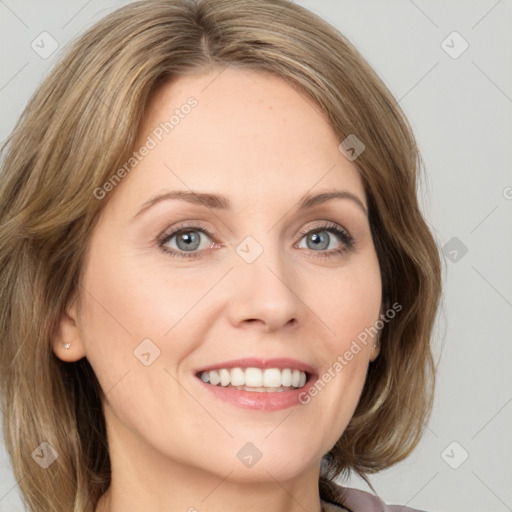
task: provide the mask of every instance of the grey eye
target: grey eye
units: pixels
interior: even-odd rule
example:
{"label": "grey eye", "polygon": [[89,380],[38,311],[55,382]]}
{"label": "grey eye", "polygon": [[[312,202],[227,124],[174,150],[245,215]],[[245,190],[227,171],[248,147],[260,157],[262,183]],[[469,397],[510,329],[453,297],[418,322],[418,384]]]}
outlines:
{"label": "grey eye", "polygon": [[309,233],[302,238],[306,240],[306,248],[316,250],[314,249],[323,250],[335,249],[337,247],[328,247],[333,238],[336,242],[336,237],[331,234],[328,230],[323,230]]}
{"label": "grey eye", "polygon": [[[172,248],[188,252],[197,250],[199,248],[201,241],[201,234],[205,234],[198,230],[184,230],[174,234],[168,238],[164,245],[169,246]],[[175,239],[175,247],[170,243]]]}

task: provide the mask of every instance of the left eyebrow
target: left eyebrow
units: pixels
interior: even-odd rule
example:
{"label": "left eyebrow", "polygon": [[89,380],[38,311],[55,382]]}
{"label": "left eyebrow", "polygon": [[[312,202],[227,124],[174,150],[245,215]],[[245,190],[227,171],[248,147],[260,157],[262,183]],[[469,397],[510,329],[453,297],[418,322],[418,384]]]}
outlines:
{"label": "left eyebrow", "polygon": [[[230,210],[232,206],[229,198],[223,195],[199,192],[197,191],[169,191],[153,197],[144,203],[140,209],[132,218],[130,222],[156,204],[168,200],[180,200],[188,202],[192,204],[204,206],[210,209],[215,209]],[[313,207],[334,199],[344,199],[349,200],[356,204],[368,216],[367,209],[359,197],[349,191],[335,190],[314,195],[310,194],[304,195],[298,202],[297,210],[301,210]]]}
{"label": "left eyebrow", "polygon": [[367,217],[368,214],[367,209],[364,204],[358,196],[348,191],[339,191],[338,190],[334,191],[326,192],[315,195],[307,194],[301,198],[299,203],[298,210],[309,208],[326,202],[333,199],[347,199],[353,202],[364,212]]}

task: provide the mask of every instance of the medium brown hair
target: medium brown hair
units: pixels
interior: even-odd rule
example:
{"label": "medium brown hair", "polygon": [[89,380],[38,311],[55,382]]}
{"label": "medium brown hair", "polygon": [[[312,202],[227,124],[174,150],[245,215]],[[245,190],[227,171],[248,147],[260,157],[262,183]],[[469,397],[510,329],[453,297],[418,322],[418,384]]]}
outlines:
{"label": "medium brown hair", "polygon": [[[229,66],[270,72],[305,91],[326,112],[340,141],[354,134],[366,147],[354,162],[365,184],[371,231],[381,269],[384,305],[398,303],[403,309],[381,330],[379,358],[371,364],[357,410],[340,439],[325,457],[322,478],[329,479],[352,470],[363,476],[386,468],[405,458],[417,444],[432,407],[434,377],[431,338],[441,290],[440,260],[436,244],[418,205],[417,190],[421,161],[412,131],[396,100],[355,48],[332,26],[300,6],[284,0],[149,0],[127,5],[106,16],[76,40],[30,100],[4,148],[0,179],[0,377],[4,438],[14,472],[28,509],[37,512],[92,512],[110,483],[110,462],[102,404],[103,392],[86,358],[69,364],[57,359],[51,347],[61,317],[72,300],[80,294],[81,273],[87,245],[99,213],[109,199],[98,200],[92,192],[106,182],[133,151],[144,109],[157,87],[180,75]],[[55,449],[59,457],[44,471],[30,455],[44,441]]]}

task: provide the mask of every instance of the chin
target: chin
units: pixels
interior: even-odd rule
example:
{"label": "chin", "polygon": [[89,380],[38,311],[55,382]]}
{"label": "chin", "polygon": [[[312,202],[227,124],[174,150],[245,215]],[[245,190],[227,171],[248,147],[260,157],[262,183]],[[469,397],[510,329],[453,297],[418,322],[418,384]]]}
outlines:
{"label": "chin", "polygon": [[[236,449],[230,450],[218,455],[222,468],[222,478],[229,474],[229,480],[240,482],[267,482],[284,481],[295,478],[300,474],[311,470],[316,466],[320,467],[321,455],[311,452],[311,444],[304,441],[299,446],[281,442],[283,437],[277,437],[270,443],[270,438],[274,434],[270,434],[269,439],[265,440],[263,436],[259,444],[257,440],[253,443],[249,441],[238,443]],[[267,430],[265,435],[269,435]],[[303,450],[297,448],[301,446]]]}

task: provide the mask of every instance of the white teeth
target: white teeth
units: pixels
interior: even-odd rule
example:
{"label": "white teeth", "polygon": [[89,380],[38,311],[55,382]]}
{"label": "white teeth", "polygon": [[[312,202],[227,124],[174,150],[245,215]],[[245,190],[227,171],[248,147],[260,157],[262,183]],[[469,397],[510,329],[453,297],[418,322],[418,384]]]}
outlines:
{"label": "white teeth", "polygon": [[292,375],[292,386],[295,387],[299,387],[300,377],[300,372],[297,370],[293,370]]}
{"label": "white teeth", "polygon": [[229,369],[223,368],[209,371],[201,372],[200,377],[202,381],[213,385],[230,386],[257,392],[268,392],[285,391],[291,387],[296,388],[300,388],[305,385],[307,378],[306,373],[295,369],[285,368],[287,369],[269,368],[263,370],[255,367],[249,367],[244,369],[237,367]]}
{"label": "white teeth", "polygon": [[281,382],[283,386],[291,386],[292,384],[292,371],[289,369],[283,369],[281,373]]}
{"label": "white teeth", "polygon": [[[245,384],[245,375],[244,371],[240,368],[232,368],[230,374],[231,372],[231,385],[234,386],[241,386]],[[208,372],[203,372],[206,373]]]}
{"label": "white teeth", "polygon": [[231,378],[229,370],[225,369],[221,369],[219,370],[220,382],[222,386],[226,386],[230,384],[231,380]]}
{"label": "white teeth", "polygon": [[251,387],[261,387],[263,383],[263,374],[261,369],[257,368],[247,368],[245,371],[245,385]]}
{"label": "white teeth", "polygon": [[218,372],[214,370],[213,370],[209,372],[209,378],[210,384],[215,385],[219,384],[220,380],[220,377]]}
{"label": "white teeth", "polygon": [[281,371],[275,367],[270,369],[265,369],[263,372],[263,386],[268,388],[271,387],[281,387]]}

